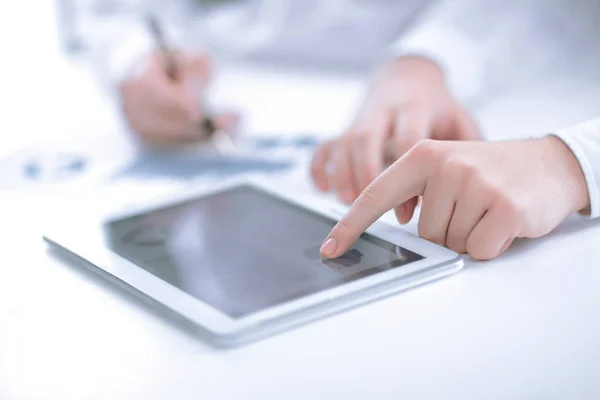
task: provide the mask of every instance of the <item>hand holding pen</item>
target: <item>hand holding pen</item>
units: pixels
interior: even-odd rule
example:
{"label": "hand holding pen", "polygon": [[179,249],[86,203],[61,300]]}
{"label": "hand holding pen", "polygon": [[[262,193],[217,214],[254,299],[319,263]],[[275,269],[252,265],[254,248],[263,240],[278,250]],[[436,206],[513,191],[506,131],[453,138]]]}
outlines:
{"label": "hand holding pen", "polygon": [[237,116],[230,114],[212,116],[199,95],[206,87],[210,79],[211,71],[210,58],[204,54],[188,54],[176,51],[167,45],[159,25],[154,18],[148,17],[147,22],[148,28],[155,41],[157,49],[148,59],[141,72],[122,83],[120,87],[123,109],[130,128],[146,142],[156,145],[181,145],[211,140],[219,152],[227,151],[233,144],[226,133],[236,122]]}

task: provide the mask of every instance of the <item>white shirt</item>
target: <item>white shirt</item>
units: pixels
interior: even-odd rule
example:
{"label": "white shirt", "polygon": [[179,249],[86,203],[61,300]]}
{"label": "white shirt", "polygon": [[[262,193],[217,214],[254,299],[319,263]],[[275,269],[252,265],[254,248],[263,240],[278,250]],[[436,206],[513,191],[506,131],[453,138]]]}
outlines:
{"label": "white shirt", "polygon": [[559,131],[553,134],[561,139],[571,150],[577,158],[584,174],[588,190],[590,201],[590,207],[589,214],[591,218],[596,218],[600,217],[600,117]]}
{"label": "white shirt", "polygon": [[[134,72],[139,64],[155,46],[140,17],[140,9],[149,7],[159,14],[172,40],[180,47],[190,49],[202,48],[221,57],[260,59],[276,62],[308,64],[322,66],[333,64],[337,67],[372,68],[386,57],[408,54],[424,55],[435,61],[445,70],[449,86],[459,100],[474,108],[517,89],[521,85],[549,81],[558,76],[585,75],[600,82],[599,54],[600,28],[600,3],[596,0],[397,0],[257,0],[245,2],[227,2],[208,13],[200,13],[186,1],[155,1],[133,9],[131,17],[112,24],[112,32],[96,42],[96,65],[100,67],[105,85],[114,86],[116,82]],[[572,149],[584,172],[591,200],[590,217],[600,217],[600,119],[555,133]]]}

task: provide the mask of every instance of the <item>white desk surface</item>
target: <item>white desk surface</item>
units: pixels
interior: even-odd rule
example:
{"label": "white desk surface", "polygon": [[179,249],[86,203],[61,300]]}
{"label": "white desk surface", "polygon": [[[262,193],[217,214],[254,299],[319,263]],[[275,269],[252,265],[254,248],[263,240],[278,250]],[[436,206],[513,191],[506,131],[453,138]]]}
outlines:
{"label": "white desk surface", "polygon": [[[303,398],[512,399],[599,399],[598,372],[600,368],[600,225],[575,216],[543,239],[517,241],[506,255],[487,263],[467,262],[465,270],[450,278],[303,327],[240,349],[216,350],[89,273],[48,255],[39,237],[38,222],[52,198],[0,193],[0,240],[3,256],[0,266],[0,399],[258,399]],[[47,135],[96,135],[115,128],[106,105],[101,102],[83,73],[75,73],[49,50],[42,65],[30,65],[18,72],[21,82],[27,82],[25,73],[39,71],[32,79],[35,95],[27,95],[29,86],[3,78],[1,98],[12,103],[11,113],[3,113],[0,147],[5,153]],[[234,99],[250,116],[249,126],[269,132],[320,129],[329,133],[340,129],[360,97],[361,84],[351,80],[336,81],[280,75],[275,79],[263,71],[241,70],[225,72],[216,90],[226,100],[229,86],[238,86]],[[532,134],[588,116],[578,105],[547,102],[549,95],[522,97],[518,107],[500,104],[479,113],[484,127],[495,137],[507,135],[517,127]],[[586,102],[600,99],[585,91]]]}

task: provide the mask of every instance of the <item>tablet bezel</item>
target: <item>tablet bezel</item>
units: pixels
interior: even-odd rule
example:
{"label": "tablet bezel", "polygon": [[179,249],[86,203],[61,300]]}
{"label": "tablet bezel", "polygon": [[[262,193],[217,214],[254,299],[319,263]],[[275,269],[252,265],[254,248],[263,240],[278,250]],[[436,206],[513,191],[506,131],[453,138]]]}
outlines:
{"label": "tablet bezel", "polygon": [[187,190],[183,193],[173,193],[160,199],[152,199],[141,203],[129,204],[115,208],[106,208],[77,217],[70,215],[67,224],[54,224],[44,236],[45,240],[77,255],[107,273],[217,336],[233,335],[266,322],[293,314],[365,290],[405,277],[412,277],[420,273],[430,273],[437,268],[447,270],[449,265],[454,265],[453,273],[463,266],[462,256],[456,253],[382,221],[378,221],[367,229],[367,233],[421,255],[425,258],[407,265],[385,271],[296,299],[274,305],[238,318],[234,318],[161,279],[110,250],[104,232],[104,226],[110,222],[185,202],[210,196],[214,194],[238,187],[248,186],[295,206],[306,209],[316,214],[337,221],[347,211],[345,207],[305,192],[290,191],[286,188],[276,188],[264,181],[246,178],[229,180],[216,185],[201,185],[193,190]]}

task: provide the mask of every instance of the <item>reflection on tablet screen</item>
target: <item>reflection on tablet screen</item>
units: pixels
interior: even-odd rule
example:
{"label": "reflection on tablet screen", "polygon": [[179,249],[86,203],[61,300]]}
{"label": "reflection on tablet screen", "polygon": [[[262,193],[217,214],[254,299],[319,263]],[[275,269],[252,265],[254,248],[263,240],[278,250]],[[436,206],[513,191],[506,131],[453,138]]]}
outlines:
{"label": "reflection on tablet screen", "polygon": [[319,252],[320,243],[334,225],[334,221],[283,201],[250,187],[240,187],[200,199],[112,222],[107,229],[110,244],[113,251],[164,280],[206,303],[233,317],[239,317],[287,301],[383,271],[405,265],[424,258],[417,254],[367,234],[363,235],[347,253],[336,259],[321,259]]}

